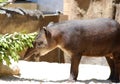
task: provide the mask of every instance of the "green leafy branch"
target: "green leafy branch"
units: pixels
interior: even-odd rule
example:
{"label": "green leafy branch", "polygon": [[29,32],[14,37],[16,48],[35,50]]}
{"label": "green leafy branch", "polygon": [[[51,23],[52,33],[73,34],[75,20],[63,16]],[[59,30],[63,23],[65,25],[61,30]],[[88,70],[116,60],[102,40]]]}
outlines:
{"label": "green leafy branch", "polygon": [[9,65],[11,64],[10,58],[11,59],[15,60],[13,61],[18,61],[19,57],[18,52],[19,52],[23,50],[27,47],[33,47],[33,45],[32,44],[37,34],[35,31],[35,33],[25,34],[15,32],[14,34],[10,34],[0,35],[0,61],[2,64],[4,60],[8,66]]}

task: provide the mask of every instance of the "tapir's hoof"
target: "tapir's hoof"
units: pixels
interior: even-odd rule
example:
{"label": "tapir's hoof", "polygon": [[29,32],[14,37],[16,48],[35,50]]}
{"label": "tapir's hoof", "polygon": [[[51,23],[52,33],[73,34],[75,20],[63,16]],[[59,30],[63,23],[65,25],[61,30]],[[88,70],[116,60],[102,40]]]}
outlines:
{"label": "tapir's hoof", "polygon": [[107,79],[110,80],[110,81],[115,83],[119,83],[120,81],[119,79],[115,79],[109,78]]}
{"label": "tapir's hoof", "polygon": [[118,80],[110,80],[115,83],[119,83],[120,81]]}
{"label": "tapir's hoof", "polygon": [[68,82],[73,82],[77,81],[77,79],[72,77],[71,75],[68,80]]}
{"label": "tapir's hoof", "polygon": [[74,82],[77,80],[69,79],[68,78],[68,82],[72,83],[71,82],[73,83]]}

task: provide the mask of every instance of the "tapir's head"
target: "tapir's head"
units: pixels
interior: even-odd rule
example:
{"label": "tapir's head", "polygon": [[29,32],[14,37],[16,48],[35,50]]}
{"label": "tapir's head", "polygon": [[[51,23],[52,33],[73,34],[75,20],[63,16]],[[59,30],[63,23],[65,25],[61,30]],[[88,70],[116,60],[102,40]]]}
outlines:
{"label": "tapir's head", "polygon": [[50,26],[50,23],[48,26],[41,29],[35,40],[35,48],[39,51],[40,55],[43,55],[47,53],[55,48],[56,48],[56,43],[53,36],[52,32],[48,29],[46,28]]}
{"label": "tapir's head", "polygon": [[36,37],[35,42],[33,44],[34,48],[29,48],[26,53],[25,52],[24,59],[28,60],[26,59],[28,59],[32,56],[36,56],[38,54],[41,56],[46,54],[57,47],[57,45],[56,41],[55,41],[52,33],[48,28],[49,26],[53,24],[54,23],[50,23],[48,26],[41,29],[40,30],[37,36]]}

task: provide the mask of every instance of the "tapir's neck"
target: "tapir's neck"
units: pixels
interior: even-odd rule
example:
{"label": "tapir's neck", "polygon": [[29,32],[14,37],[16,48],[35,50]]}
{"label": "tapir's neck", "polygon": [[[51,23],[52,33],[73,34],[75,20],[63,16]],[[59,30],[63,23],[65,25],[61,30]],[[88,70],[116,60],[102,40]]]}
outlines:
{"label": "tapir's neck", "polygon": [[48,46],[43,49],[40,50],[40,55],[43,56],[44,55],[57,48],[57,46],[55,42],[54,42],[50,44],[48,44]]}
{"label": "tapir's neck", "polygon": [[60,45],[57,45],[57,47],[61,49],[63,52],[69,56],[73,55],[72,54],[72,52],[64,48]]}

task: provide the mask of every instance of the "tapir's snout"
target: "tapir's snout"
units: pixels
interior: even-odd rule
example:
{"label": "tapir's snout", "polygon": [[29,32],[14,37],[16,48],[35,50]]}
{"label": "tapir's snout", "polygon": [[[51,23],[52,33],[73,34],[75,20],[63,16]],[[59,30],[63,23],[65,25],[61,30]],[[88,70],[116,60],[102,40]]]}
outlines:
{"label": "tapir's snout", "polygon": [[39,51],[37,47],[36,46],[36,41],[35,43],[34,41],[33,46],[32,48],[28,48],[24,56],[24,59],[27,59],[34,55],[40,54],[39,53]]}
{"label": "tapir's snout", "polygon": [[43,45],[41,44],[43,43],[39,42],[35,44],[35,48],[45,48],[46,46],[47,45]]}
{"label": "tapir's snout", "polygon": [[39,49],[46,48],[48,45],[46,41],[35,41],[34,43],[34,47],[38,49],[39,47]]}

